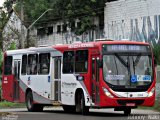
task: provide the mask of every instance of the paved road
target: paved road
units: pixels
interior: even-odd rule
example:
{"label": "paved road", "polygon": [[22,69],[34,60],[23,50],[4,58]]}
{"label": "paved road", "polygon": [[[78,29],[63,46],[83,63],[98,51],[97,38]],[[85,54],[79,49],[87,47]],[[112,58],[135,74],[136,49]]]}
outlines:
{"label": "paved road", "polygon": [[27,112],[27,110],[26,108],[18,109],[0,109],[0,113],[5,112],[4,115],[0,116],[0,119],[3,120],[160,120],[160,113],[158,112],[153,111],[149,110],[140,110],[136,109],[132,110],[132,114],[129,116],[125,116],[124,117],[123,112],[114,112],[114,110],[112,109],[91,109],[89,114],[85,116],[79,114],[73,113],[66,113],[62,110],[63,109],[59,107],[55,108],[55,107],[53,108],[46,108],[45,107],[44,112]]}

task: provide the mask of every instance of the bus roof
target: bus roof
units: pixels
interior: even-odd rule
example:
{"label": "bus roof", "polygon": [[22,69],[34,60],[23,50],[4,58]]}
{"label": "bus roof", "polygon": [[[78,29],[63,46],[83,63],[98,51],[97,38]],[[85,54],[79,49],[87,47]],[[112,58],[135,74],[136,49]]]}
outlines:
{"label": "bus roof", "polygon": [[6,51],[7,55],[20,54],[34,53],[39,52],[48,52],[56,50],[62,51],[67,50],[77,49],[92,48],[100,47],[103,44],[131,44],[146,45],[151,45],[148,43],[143,42],[131,41],[127,41],[121,40],[117,41],[109,40],[103,41],[105,40],[100,41],[101,40],[92,42],[81,43],[65,44],[60,44],[51,46],[41,47],[31,47],[26,49],[10,50]]}
{"label": "bus roof", "polygon": [[63,45],[59,45],[57,46],[53,45],[52,47],[54,48],[62,51],[67,50],[77,49],[80,48],[78,49],[88,48],[92,48],[99,47],[103,44],[130,44],[145,45],[151,45],[148,43],[143,42],[129,41],[124,41],[120,40],[118,41],[108,40],[104,41],[105,40],[101,41],[97,41],[84,43],[76,43]]}

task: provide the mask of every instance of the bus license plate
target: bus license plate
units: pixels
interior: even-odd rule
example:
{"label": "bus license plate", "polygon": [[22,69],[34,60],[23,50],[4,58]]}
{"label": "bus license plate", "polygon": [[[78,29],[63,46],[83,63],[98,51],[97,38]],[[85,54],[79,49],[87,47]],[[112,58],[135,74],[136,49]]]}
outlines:
{"label": "bus license plate", "polygon": [[135,106],[135,103],[126,103],[126,106]]}

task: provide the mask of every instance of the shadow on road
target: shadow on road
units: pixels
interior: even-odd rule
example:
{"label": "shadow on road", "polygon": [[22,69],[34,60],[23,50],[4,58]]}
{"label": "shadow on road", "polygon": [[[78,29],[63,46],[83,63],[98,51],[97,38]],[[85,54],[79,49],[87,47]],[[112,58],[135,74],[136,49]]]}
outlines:
{"label": "shadow on road", "polygon": [[[86,115],[84,116],[90,116],[95,117],[93,116],[97,117],[95,116],[100,117],[127,117],[122,113],[124,112],[120,113],[114,112],[116,113],[108,112],[94,112],[92,111],[90,112]],[[42,112],[47,113],[53,113],[67,115],[73,115],[82,116],[81,113],[73,113],[65,112],[61,110],[62,111],[58,110],[46,110]],[[133,115],[137,116],[135,115],[142,116],[147,116],[143,114],[131,114],[131,117]]]}

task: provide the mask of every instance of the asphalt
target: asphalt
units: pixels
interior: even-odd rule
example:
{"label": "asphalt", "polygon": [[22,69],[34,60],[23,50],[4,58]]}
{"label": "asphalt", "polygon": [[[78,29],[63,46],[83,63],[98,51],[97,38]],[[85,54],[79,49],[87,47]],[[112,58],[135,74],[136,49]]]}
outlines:
{"label": "asphalt", "polygon": [[132,110],[132,114],[129,116],[125,116],[124,117],[123,112],[116,112],[112,109],[91,109],[89,114],[84,116],[80,114],[74,113],[65,113],[61,107],[55,107],[51,108],[45,108],[43,112],[28,112],[26,108],[7,109],[0,109],[0,113],[3,113],[0,117],[1,120],[160,120],[160,113],[155,111],[149,110],[142,110],[136,109]]}

